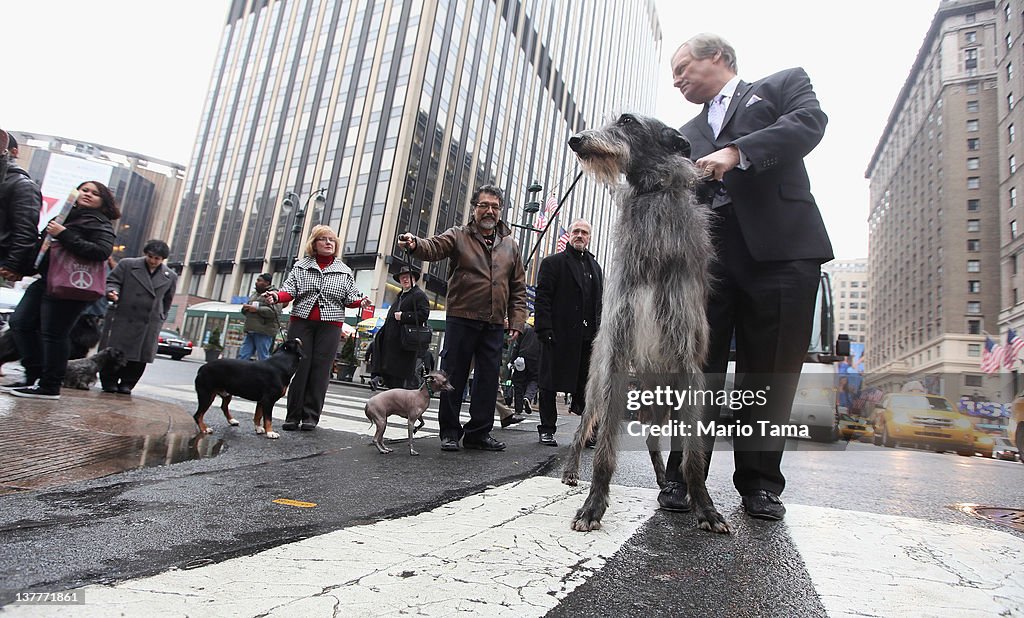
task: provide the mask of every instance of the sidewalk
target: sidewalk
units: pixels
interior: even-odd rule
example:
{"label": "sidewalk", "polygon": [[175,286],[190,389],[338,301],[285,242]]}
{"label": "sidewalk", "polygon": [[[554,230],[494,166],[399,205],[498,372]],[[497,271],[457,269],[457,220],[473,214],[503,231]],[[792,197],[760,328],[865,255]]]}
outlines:
{"label": "sidewalk", "polygon": [[202,456],[202,451],[213,447],[212,441],[198,435],[194,421],[186,410],[179,406],[138,397],[103,393],[96,389],[86,391],[64,388],[60,400],[40,400],[14,397],[0,392],[0,495],[55,486],[100,477],[130,468],[167,463]]}

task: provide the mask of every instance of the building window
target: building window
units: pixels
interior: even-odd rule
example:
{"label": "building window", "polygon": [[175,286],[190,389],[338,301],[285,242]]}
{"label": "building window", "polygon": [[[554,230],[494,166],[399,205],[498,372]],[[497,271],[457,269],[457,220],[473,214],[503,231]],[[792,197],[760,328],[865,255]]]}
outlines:
{"label": "building window", "polygon": [[967,232],[980,232],[980,219],[967,219]]}
{"label": "building window", "polygon": [[1008,52],[1011,50],[1013,42],[1013,38],[1012,33],[1007,33],[1005,37],[1006,48]]}
{"label": "building window", "polygon": [[1018,234],[1017,220],[1011,220],[1009,226],[1010,224],[1010,232],[1011,240],[1015,239]]}
{"label": "building window", "polygon": [[966,132],[977,132],[979,127],[979,121],[976,119],[971,119],[966,122]]}
{"label": "building window", "polygon": [[1017,196],[1017,192],[1015,187],[1011,187],[1009,190],[1009,208],[1013,208],[1016,206]]}
{"label": "building window", "polygon": [[967,301],[967,314],[981,314],[981,305],[980,301]]}
{"label": "building window", "polygon": [[979,105],[977,100],[969,100],[966,104],[966,111],[969,113],[977,113],[979,110]]}
{"label": "building window", "polygon": [[1007,81],[1009,82],[1013,80],[1013,67],[1012,63],[1008,63],[1006,67]]}
{"label": "building window", "polygon": [[965,43],[975,43],[977,40],[977,31],[969,31],[965,33]]}
{"label": "building window", "polygon": [[980,188],[980,177],[967,177],[967,189],[976,189]]}
{"label": "building window", "polygon": [[967,208],[968,212],[976,212],[980,210],[980,199],[967,199]]}
{"label": "building window", "polygon": [[1013,143],[1015,140],[1015,129],[1014,124],[1011,123],[1007,128],[1007,133],[1008,143]]}
{"label": "building window", "polygon": [[975,294],[980,293],[981,284],[981,280],[968,280],[968,293]]}
{"label": "building window", "polygon": [[980,273],[980,260],[967,260],[967,273]]}
{"label": "building window", "polygon": [[980,239],[967,239],[967,252],[980,252]]}
{"label": "building window", "polygon": [[981,320],[975,319],[969,319],[967,323],[967,328],[968,334],[981,334]]}
{"label": "building window", "polygon": [[964,67],[965,71],[972,72],[976,70],[978,63],[977,59],[978,57],[977,48],[969,48],[964,50]]}
{"label": "building window", "polygon": [[979,375],[964,375],[964,385],[967,387],[983,387],[983,376]]}
{"label": "building window", "polygon": [[976,151],[980,149],[980,138],[968,138],[967,141],[967,149],[970,151]]}
{"label": "building window", "polygon": [[1010,155],[1008,162],[1009,166],[1009,170],[1011,174],[1015,173],[1016,167],[1015,159],[1015,155]]}
{"label": "building window", "polygon": [[977,94],[979,91],[979,86],[977,82],[972,82],[967,84],[966,89],[966,94]]}
{"label": "building window", "polygon": [[980,165],[980,159],[976,157],[972,157],[967,159],[967,170],[975,170],[979,169]]}
{"label": "building window", "polygon": [[1011,274],[1014,275],[1018,274],[1017,254],[1010,255],[1011,270]]}
{"label": "building window", "polygon": [[968,344],[967,353],[968,357],[980,357],[981,353],[981,344]]}
{"label": "building window", "polygon": [[1014,96],[1012,92],[1012,91],[1007,94],[1007,100],[1008,108],[1012,109],[1014,106]]}

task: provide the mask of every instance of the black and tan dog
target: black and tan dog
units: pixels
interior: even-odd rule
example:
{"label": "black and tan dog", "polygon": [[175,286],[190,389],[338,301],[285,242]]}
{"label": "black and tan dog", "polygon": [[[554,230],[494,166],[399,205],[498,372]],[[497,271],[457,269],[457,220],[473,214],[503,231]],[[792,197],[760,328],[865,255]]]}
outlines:
{"label": "black and tan dog", "polygon": [[211,405],[216,395],[221,395],[221,408],[229,424],[236,427],[239,423],[230,414],[228,406],[233,395],[257,402],[253,423],[257,434],[265,434],[267,438],[276,439],[280,435],[272,430],[272,416],[273,406],[285,393],[302,357],[302,342],[298,339],[290,339],[278,348],[267,360],[255,362],[237,359],[221,359],[208,362],[199,369],[195,379],[198,407],[194,417],[201,433],[212,433],[212,429],[203,422],[204,415]]}

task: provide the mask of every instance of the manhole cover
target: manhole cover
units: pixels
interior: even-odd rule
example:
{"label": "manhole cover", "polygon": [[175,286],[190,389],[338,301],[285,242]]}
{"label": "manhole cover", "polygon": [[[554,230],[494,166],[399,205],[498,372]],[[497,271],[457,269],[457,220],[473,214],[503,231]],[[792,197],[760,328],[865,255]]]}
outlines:
{"label": "manhole cover", "polygon": [[1024,509],[997,507],[982,506],[973,504],[959,504],[954,506],[956,509],[974,516],[1008,526],[1020,531],[1024,531]]}

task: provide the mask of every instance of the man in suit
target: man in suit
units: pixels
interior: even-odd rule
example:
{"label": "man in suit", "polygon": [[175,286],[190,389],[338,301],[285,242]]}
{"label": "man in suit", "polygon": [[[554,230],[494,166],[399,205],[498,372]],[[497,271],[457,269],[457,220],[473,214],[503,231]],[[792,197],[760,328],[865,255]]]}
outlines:
{"label": "man in suit", "polygon": [[557,417],[555,402],[556,391],[572,393],[572,412],[583,415],[585,404],[585,392],[593,342],[600,324],[603,286],[603,274],[600,266],[588,248],[591,238],[591,225],[583,219],[576,219],[570,226],[568,243],[565,250],[547,257],[542,261],[539,269],[535,305],[535,319],[536,333],[542,344],[539,375],[540,443],[551,446],[558,446],[554,437]]}
{"label": "man in suit", "polygon": [[[746,378],[734,388],[745,391],[765,390],[767,401],[763,406],[746,406],[734,412],[736,421],[753,427],[753,436],[734,440],[734,482],[748,516],[780,521],[786,512],[780,497],[786,482],[780,469],[784,439],[767,437],[762,428],[787,423],[809,341],[821,263],[833,258],[830,241],[812,194],[803,160],[821,140],[828,119],[820,108],[806,72],[799,68],[785,70],[749,84],[738,77],[735,50],[721,36],[700,33],[683,44],[674,54],[671,62],[674,84],[688,102],[705,105],[699,114],[680,129],[691,145],[691,156],[705,179],[703,198],[713,209],[712,235],[717,255],[711,272],[714,282],[707,310],[711,333],[706,371],[710,388],[723,388],[732,337],[736,342],[736,373]],[[674,449],[668,461],[668,483],[659,496],[659,503],[665,510],[688,510],[690,506],[679,467],[682,454]],[[721,410],[708,406],[706,419],[716,419]]]}

